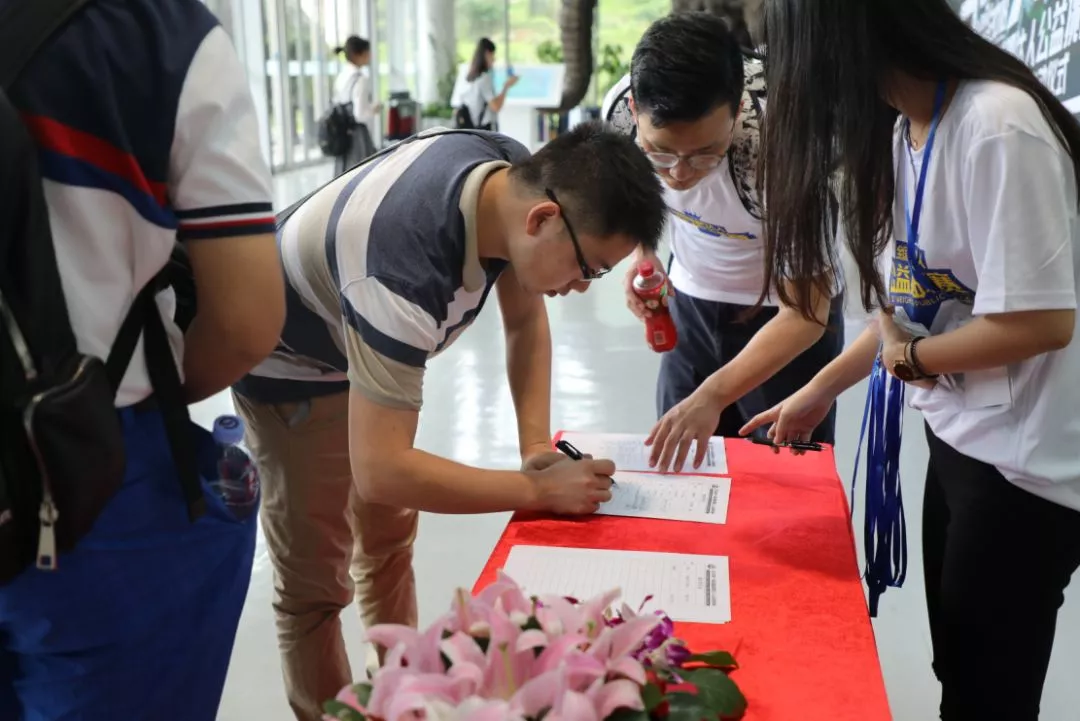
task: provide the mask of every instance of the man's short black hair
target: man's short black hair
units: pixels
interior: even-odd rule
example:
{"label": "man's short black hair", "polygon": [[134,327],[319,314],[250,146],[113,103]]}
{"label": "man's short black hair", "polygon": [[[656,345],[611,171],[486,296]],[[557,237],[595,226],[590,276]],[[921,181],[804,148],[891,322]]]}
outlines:
{"label": "man's short black hair", "polygon": [[657,128],[673,122],[692,122],[700,119],[727,103],[733,114],[737,112],[744,88],[744,59],[738,40],[722,17],[704,12],[684,12],[670,15],[655,22],[648,28],[635,49],[631,63],[631,93],[638,112],[646,114]]}
{"label": "man's short black hair", "polygon": [[544,197],[547,190],[552,191],[565,210],[575,231],[606,239],[613,235],[628,236],[650,251],[657,248],[664,223],[666,210],[661,182],[651,163],[632,139],[597,121],[581,124],[553,139],[528,160],[514,165],[510,172],[511,178],[536,197]]}

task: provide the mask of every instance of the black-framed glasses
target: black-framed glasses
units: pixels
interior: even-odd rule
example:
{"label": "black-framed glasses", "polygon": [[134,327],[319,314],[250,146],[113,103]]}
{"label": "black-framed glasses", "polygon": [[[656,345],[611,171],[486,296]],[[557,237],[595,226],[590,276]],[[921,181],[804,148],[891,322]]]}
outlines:
{"label": "black-framed glasses", "polygon": [[545,189],[545,193],[549,199],[559,207],[561,215],[572,243],[582,274],[584,280],[592,280],[600,278],[607,274],[612,269],[608,268],[594,269],[589,266],[585,259],[580,243],[576,234],[563,207],[554,192],[550,189]]}

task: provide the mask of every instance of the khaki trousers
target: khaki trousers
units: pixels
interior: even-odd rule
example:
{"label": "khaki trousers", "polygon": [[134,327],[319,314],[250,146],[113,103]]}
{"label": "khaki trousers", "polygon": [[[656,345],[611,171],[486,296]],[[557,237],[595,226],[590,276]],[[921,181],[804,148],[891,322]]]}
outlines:
{"label": "khaki trousers", "polygon": [[411,552],[418,521],[416,511],[365,503],[357,495],[349,461],[348,424],[348,392],[300,403],[271,405],[257,404],[234,393],[235,406],[246,425],[248,448],[260,472],[262,487],[261,521],[274,571],[275,597],[274,606],[286,693],[298,721],[320,721],[323,704],[354,680],[346,653],[339,615],[355,596],[365,626],[388,623],[417,626],[417,610]]}

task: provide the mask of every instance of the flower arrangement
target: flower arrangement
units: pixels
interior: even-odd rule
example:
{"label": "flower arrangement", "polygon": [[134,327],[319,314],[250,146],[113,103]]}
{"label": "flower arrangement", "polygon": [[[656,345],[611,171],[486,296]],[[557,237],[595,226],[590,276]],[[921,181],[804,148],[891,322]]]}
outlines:
{"label": "flower arrangement", "polygon": [[528,598],[511,578],[504,575],[475,597],[459,590],[450,612],[423,631],[401,626],[377,626],[368,630],[368,641],[387,649],[384,665],[367,681],[347,688],[325,706],[327,721],[647,721],[712,721],[742,718],[748,704],[729,674],[737,667],[734,657],[724,652],[694,654],[673,633],[673,622],[662,613],[642,614],[623,605],[617,613],[609,610],[620,594],[616,590],[585,602],[554,596]]}

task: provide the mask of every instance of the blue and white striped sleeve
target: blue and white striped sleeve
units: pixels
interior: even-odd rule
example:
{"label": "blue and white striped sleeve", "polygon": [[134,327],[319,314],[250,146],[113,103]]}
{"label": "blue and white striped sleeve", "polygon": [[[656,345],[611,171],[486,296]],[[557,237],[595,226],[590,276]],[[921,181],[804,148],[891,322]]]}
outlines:
{"label": "blue and white striped sleeve", "polygon": [[373,402],[389,407],[419,410],[422,404],[422,385],[427,359],[439,346],[440,330],[438,321],[429,313],[407,297],[409,293],[389,282],[375,277],[367,277],[349,284],[342,292],[341,302],[345,329],[346,353],[349,365],[348,375],[352,386]]}

